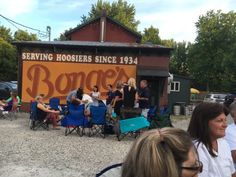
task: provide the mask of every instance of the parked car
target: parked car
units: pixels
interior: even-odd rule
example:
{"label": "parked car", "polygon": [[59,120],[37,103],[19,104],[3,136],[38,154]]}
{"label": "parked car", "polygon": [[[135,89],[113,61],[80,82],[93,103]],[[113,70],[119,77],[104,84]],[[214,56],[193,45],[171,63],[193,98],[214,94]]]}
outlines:
{"label": "parked car", "polygon": [[215,102],[223,104],[225,101],[225,97],[228,95],[226,94],[215,93],[212,93],[208,94],[205,96],[203,101],[206,102]]}
{"label": "parked car", "polygon": [[9,98],[10,96],[10,92],[12,91],[17,92],[17,84],[10,82],[0,82],[0,100]]}
{"label": "parked car", "polygon": [[236,93],[232,93],[228,94],[225,98],[224,105],[227,107],[229,107],[231,103],[235,100],[236,100]]}

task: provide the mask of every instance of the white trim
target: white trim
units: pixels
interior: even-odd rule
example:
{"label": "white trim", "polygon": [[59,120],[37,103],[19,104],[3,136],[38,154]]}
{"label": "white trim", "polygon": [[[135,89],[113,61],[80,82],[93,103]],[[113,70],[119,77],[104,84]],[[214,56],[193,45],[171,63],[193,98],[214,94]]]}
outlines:
{"label": "white trim", "polygon": [[[170,91],[175,92],[180,92],[180,82],[178,81],[173,81],[172,83],[171,81],[170,87]],[[173,88],[172,89],[172,87],[173,87]]]}

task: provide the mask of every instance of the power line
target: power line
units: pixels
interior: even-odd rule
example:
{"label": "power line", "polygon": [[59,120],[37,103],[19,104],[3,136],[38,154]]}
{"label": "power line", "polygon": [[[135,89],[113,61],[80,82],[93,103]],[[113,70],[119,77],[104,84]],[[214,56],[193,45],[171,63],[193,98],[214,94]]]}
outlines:
{"label": "power line", "polygon": [[[20,29],[14,24],[16,24],[25,28],[35,31],[37,31],[38,35],[42,37],[49,37],[49,41],[50,39],[51,32],[51,28],[47,26],[47,32],[39,30],[40,29],[36,29],[22,24],[8,18],[0,14],[0,17],[4,18],[6,20],[11,24],[18,29]],[[49,28],[50,30],[48,30]]]}

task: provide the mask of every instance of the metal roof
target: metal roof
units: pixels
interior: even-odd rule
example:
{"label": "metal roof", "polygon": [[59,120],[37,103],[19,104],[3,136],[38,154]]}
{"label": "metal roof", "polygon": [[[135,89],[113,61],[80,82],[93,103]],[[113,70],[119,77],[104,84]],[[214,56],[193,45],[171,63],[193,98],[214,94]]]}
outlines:
{"label": "metal roof", "polygon": [[91,47],[116,48],[135,48],[140,49],[138,48],[149,49],[160,49],[169,50],[173,50],[172,48],[168,48],[160,45],[150,44],[131,43],[126,43],[108,42],[100,42],[82,41],[22,41],[18,42],[13,42],[14,45],[19,46],[36,46],[40,45],[57,46],[68,46],[74,47],[78,46]]}
{"label": "metal roof", "polygon": [[[70,31],[65,32],[65,36],[69,36],[72,33],[82,28],[87,25],[92,23],[98,20],[102,17],[102,16],[103,15],[99,16],[88,21],[82,24],[81,24],[74,28],[69,30]],[[142,35],[135,31],[129,28],[120,22],[108,16],[105,16],[106,18],[114,23],[115,23],[122,27],[126,30],[128,31],[137,37],[141,40],[142,36]]]}

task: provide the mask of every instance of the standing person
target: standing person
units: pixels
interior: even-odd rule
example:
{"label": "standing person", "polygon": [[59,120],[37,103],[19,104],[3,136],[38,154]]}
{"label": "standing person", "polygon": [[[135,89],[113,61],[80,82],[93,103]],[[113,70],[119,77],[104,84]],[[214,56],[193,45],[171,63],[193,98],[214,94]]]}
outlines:
{"label": "standing person", "polygon": [[122,89],[122,82],[120,81],[118,81],[116,85],[116,89],[114,93],[114,98],[113,103],[114,111],[119,118],[120,116],[120,110],[122,106],[123,103],[122,98],[123,97],[122,94],[123,96]]}
{"label": "standing person", "polygon": [[222,105],[218,103],[211,103],[203,102],[196,107],[193,112],[188,129],[189,134],[193,139],[199,155],[199,159],[203,162],[203,172],[198,176],[203,177],[235,177],[236,175],[229,145],[223,137],[225,136],[225,130],[227,126],[226,116],[228,113],[227,109]]}
{"label": "standing person", "polygon": [[143,109],[142,110],[142,114],[144,117],[148,117],[147,116],[149,109],[149,105],[150,91],[148,87],[148,85],[147,80],[141,80],[140,83],[140,89],[138,95],[139,108]]}
{"label": "standing person", "polygon": [[108,112],[108,117],[111,118],[112,112],[112,102],[114,98],[114,94],[112,89],[112,85],[110,84],[108,84],[107,87],[108,91],[106,95],[106,104]]}
{"label": "standing person", "polygon": [[137,93],[136,82],[134,78],[130,78],[128,81],[128,84],[124,86],[123,91],[123,102],[124,108],[134,108],[135,102],[135,101],[137,98]]}
{"label": "standing person", "polygon": [[100,94],[99,90],[97,85],[93,86],[93,89],[90,95],[91,96],[93,101],[92,105],[95,106],[99,106]]}
{"label": "standing person", "polygon": [[202,164],[199,160],[198,155],[191,139],[188,133],[183,130],[175,128],[164,128],[162,129],[156,129],[145,132],[134,142],[123,164],[117,164],[109,167],[103,170],[95,176],[98,177],[198,177],[198,173],[201,173],[202,169]]}
{"label": "standing person", "polygon": [[236,101],[234,101],[229,107],[230,114],[233,119],[234,122],[229,125],[226,129],[226,134],[225,138],[229,145],[231,150],[231,154],[234,162],[235,170],[236,168]]}

